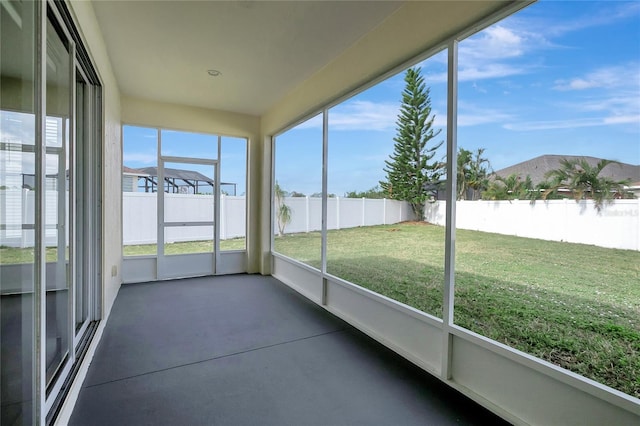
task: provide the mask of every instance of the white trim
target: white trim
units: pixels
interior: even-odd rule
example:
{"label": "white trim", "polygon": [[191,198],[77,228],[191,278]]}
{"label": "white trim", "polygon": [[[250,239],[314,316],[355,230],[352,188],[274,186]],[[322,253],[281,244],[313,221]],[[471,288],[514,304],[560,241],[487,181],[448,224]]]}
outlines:
{"label": "white trim", "polygon": [[571,371],[560,367],[542,359],[506,345],[459,326],[453,325],[450,331],[453,335],[487,350],[552,378],[558,381],[631,412],[640,415],[640,400],[622,392]]}
{"label": "white trim", "polygon": [[442,319],[422,311],[378,293],[345,280],[329,274],[326,274],[326,278],[332,283],[341,286],[370,299],[387,306],[395,310],[406,314],[431,326],[443,329],[443,323]]}
{"label": "white trim", "polygon": [[108,321],[110,313],[109,311],[104,319],[98,323],[96,331],[93,336],[83,360],[80,365],[75,377],[69,389],[66,397],[55,420],[54,425],[59,426],[68,425],[80,392],[96,350],[101,341],[102,335]]}
{"label": "white trim", "polygon": [[[327,215],[328,209],[328,158],[328,125],[329,119],[328,114],[328,110],[324,108],[322,115],[323,122],[322,131],[322,192],[321,223],[321,272],[323,277],[322,284],[322,305],[327,305],[327,296],[328,284],[326,279],[327,265],[327,253],[328,219]],[[307,208],[307,224],[309,220],[309,212]],[[307,197],[306,203],[309,204],[309,198]]]}
{"label": "white trim", "polygon": [[311,272],[321,277],[322,275],[321,271],[318,269],[303,263],[300,261],[282,254],[277,252],[273,252],[272,255],[273,258],[278,258],[301,268],[309,272]]}
{"label": "white trim", "polygon": [[[214,224],[213,228],[214,236],[213,258],[211,259],[212,263],[212,269],[214,274],[217,274],[218,266],[220,263],[220,221],[222,196],[221,195],[221,174],[220,167],[222,138],[219,134],[217,137],[217,160],[213,163],[214,171],[214,186],[215,184],[214,193],[215,194],[214,201]],[[245,215],[245,222],[246,220],[246,213]]]}

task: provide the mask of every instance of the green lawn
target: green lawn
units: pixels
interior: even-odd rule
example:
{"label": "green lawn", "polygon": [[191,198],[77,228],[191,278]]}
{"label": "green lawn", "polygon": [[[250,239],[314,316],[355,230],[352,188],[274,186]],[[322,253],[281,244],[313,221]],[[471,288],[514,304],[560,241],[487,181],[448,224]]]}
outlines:
{"label": "green lawn", "polygon": [[[29,263],[34,261],[34,254],[33,248],[12,248],[4,246],[0,246],[0,264],[10,264]],[[196,242],[184,242],[167,244],[165,250],[165,254],[204,253],[212,251],[212,241],[198,241]],[[132,245],[124,246],[124,256],[156,255],[156,244],[146,244],[144,245]],[[220,247],[222,251],[229,250],[245,250],[245,238],[235,238],[237,239],[220,240]],[[47,248],[47,261],[52,262],[56,260],[56,248]]]}
{"label": "green lawn", "polygon": [[[169,255],[174,254],[197,253],[201,253],[212,252],[213,241],[197,241],[193,242],[178,242],[165,245],[165,254]],[[156,244],[146,244],[144,245],[128,245],[123,248],[124,256],[156,255]],[[245,238],[237,238],[236,239],[220,240],[220,247],[221,251],[232,250],[245,250]]]}
{"label": "green lawn", "polygon": [[[457,229],[456,255],[455,323],[478,333],[549,361],[634,396],[640,398],[640,251],[608,249],[587,245],[553,242]],[[332,231],[328,233],[328,272],[436,316],[442,317],[442,287],[444,279],[444,228],[425,224],[398,224]],[[320,237],[318,233],[290,235],[276,239],[276,251],[316,267],[320,266]]]}

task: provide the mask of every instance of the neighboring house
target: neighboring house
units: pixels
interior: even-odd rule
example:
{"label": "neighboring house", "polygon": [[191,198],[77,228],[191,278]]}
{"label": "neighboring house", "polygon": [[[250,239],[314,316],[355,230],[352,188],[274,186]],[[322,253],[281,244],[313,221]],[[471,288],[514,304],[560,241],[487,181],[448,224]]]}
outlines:
{"label": "neighboring house", "polygon": [[138,180],[141,178],[145,178],[150,176],[137,169],[126,167],[128,166],[123,166],[122,191],[125,192],[138,192]]}
{"label": "neighboring house", "polygon": [[[213,193],[214,180],[197,171],[169,168],[164,167],[164,182],[165,192],[186,194]],[[123,166],[123,171],[122,192],[157,192],[157,178],[158,172],[157,167],[148,167],[136,169]],[[236,196],[236,183],[225,182],[221,182],[222,186],[228,188],[225,193]]]}
{"label": "neighboring house", "polygon": [[[524,180],[528,174],[534,186],[545,180],[545,176],[548,172],[560,168],[560,162],[564,159],[570,160],[579,159],[584,159],[592,166],[594,166],[603,159],[594,157],[586,156],[556,155],[543,155],[496,171],[493,174],[505,178],[513,174],[515,174]],[[640,165],[635,165],[624,163],[611,163],[605,167],[601,173],[601,176],[607,176],[617,181],[629,179],[632,183],[640,181]],[[631,188],[634,185],[638,186],[638,183],[630,185]]]}

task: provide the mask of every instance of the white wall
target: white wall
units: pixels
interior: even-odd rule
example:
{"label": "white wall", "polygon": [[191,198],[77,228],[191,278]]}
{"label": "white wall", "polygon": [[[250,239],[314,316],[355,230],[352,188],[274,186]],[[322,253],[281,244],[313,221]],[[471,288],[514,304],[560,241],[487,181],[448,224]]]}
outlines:
{"label": "white wall", "polygon": [[[587,200],[578,202],[568,199],[563,200],[537,201],[534,205],[525,200],[501,201],[458,201],[456,205],[456,228],[466,229],[554,241],[588,244],[604,247],[634,250],[640,250],[640,199],[630,200],[615,200],[612,204],[604,206],[600,212],[595,209],[593,201]],[[434,203],[426,203],[425,221],[445,226],[446,201],[439,201]]]}

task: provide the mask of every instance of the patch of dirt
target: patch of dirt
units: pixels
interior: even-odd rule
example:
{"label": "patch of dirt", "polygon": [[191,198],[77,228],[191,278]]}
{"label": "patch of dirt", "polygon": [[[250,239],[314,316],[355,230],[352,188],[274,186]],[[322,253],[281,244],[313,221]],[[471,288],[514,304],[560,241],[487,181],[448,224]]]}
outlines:
{"label": "patch of dirt", "polygon": [[391,232],[397,232],[401,230],[398,228],[391,228],[386,231]]}

